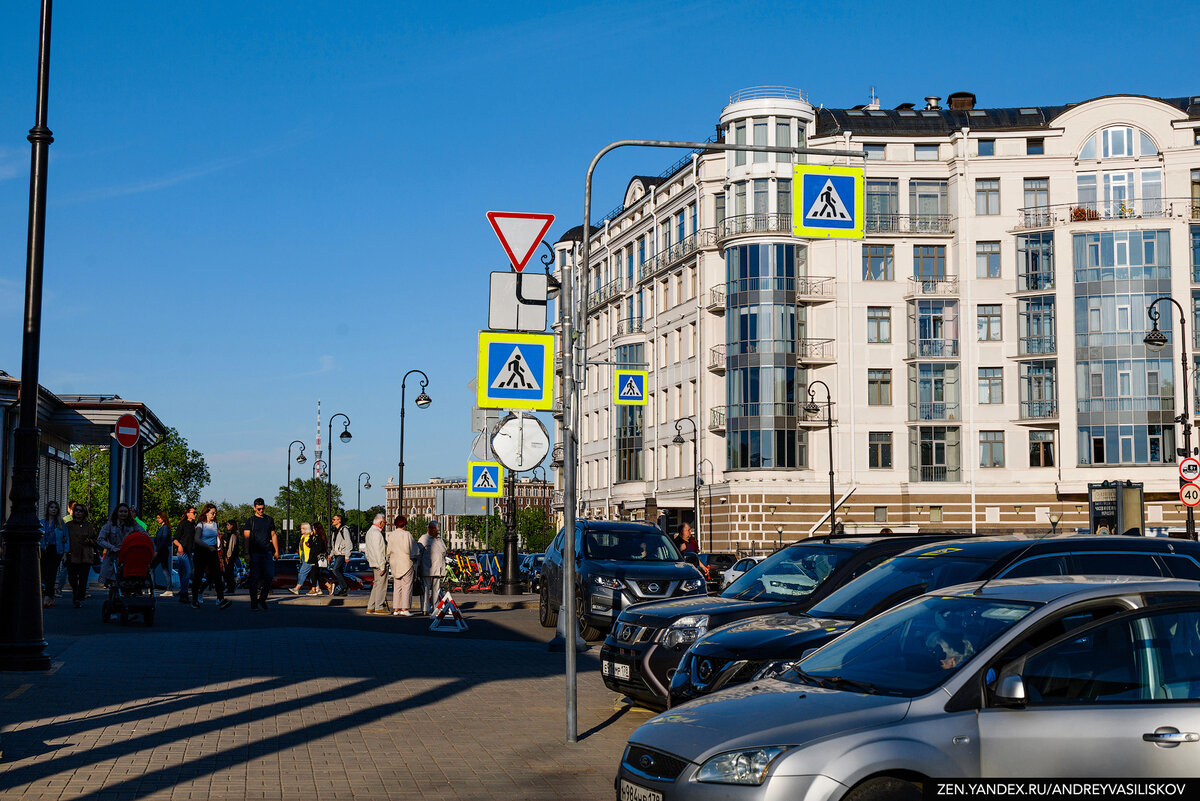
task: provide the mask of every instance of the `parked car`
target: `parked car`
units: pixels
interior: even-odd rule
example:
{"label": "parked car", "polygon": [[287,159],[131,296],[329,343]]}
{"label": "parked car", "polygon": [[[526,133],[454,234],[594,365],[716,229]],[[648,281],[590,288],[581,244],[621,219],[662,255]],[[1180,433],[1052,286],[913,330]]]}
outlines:
{"label": "parked car", "polygon": [[718,596],[692,597],[641,604],[622,612],[601,650],[602,677],[607,687],[658,709],[667,706],[671,674],[690,645],[711,629],[743,619],[778,612],[802,612],[881,562],[914,546],[943,541],[954,533],[933,537],[929,535],[813,538],[796,542],[772,554]]}
{"label": "parked car", "polygon": [[737,561],[736,553],[713,552],[711,553],[701,553],[697,554],[706,581],[707,593],[714,594],[723,589],[722,581],[723,573]]}
{"label": "parked car", "polygon": [[760,562],[767,558],[766,554],[753,556],[744,557],[738,560],[722,574],[721,583],[721,589],[722,591]]}
{"label": "parked car", "polygon": [[[298,559],[288,559],[282,558],[275,561],[275,574],[272,587],[276,589],[285,589],[296,585],[300,563]],[[345,573],[348,584],[350,590],[370,589],[356,575]],[[335,583],[332,571],[327,568],[317,567],[321,582]]]}
{"label": "parked car", "polygon": [[352,575],[356,577],[361,584],[367,589],[370,589],[373,584],[374,578],[374,573],[365,557],[354,557],[353,554],[346,562],[343,572],[348,578]]}
{"label": "parked car", "polygon": [[620,799],[802,798],[811,801],[919,800],[929,779],[1111,777],[1127,780],[1194,776],[1200,717],[1200,590],[1194,580],[1059,576],[971,583],[930,593],[891,609],[806,657],[778,677],[726,690],[650,720],[631,735],[616,778]]}
{"label": "parked car", "polygon": [[698,639],[681,659],[669,687],[671,706],[777,669],[801,657],[808,650],[826,644],[858,624],[918,594],[962,582],[998,578],[1076,575],[1125,575],[1200,579],[1200,543],[1171,539],[1067,534],[1053,537],[1014,536],[974,538],[913,549],[882,564],[812,606],[806,614],[773,615],[745,620],[717,629]]}
{"label": "parked car", "polygon": [[540,586],[539,587],[542,566],[545,558],[545,553],[532,553],[526,555],[522,561],[519,570],[522,583],[525,584],[529,591],[535,593],[539,592]]}
{"label": "parked car", "polygon": [[[580,636],[593,640],[606,632],[623,609],[636,603],[680,596],[705,594],[705,583],[700,571],[686,563],[672,540],[657,527],[645,523],[581,521],[576,524],[574,546],[576,559],[574,588]],[[539,620],[544,627],[556,626],[563,590],[563,545],[565,530],[560,530],[547,552],[542,568],[542,579],[539,597]]]}

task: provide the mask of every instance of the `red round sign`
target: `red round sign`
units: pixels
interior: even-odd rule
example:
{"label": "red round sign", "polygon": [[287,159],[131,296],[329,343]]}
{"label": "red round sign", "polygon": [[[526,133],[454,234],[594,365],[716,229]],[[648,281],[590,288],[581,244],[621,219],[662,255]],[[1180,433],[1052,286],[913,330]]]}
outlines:
{"label": "red round sign", "polygon": [[1200,504],[1200,486],[1194,483],[1188,482],[1183,484],[1180,490],[1180,498],[1181,502],[1189,507],[1195,507]]}
{"label": "red round sign", "polygon": [[117,422],[115,428],[115,434],[117,442],[123,447],[130,448],[134,446],[138,441],[140,434],[140,424],[137,418],[131,414],[125,414],[120,417]]}

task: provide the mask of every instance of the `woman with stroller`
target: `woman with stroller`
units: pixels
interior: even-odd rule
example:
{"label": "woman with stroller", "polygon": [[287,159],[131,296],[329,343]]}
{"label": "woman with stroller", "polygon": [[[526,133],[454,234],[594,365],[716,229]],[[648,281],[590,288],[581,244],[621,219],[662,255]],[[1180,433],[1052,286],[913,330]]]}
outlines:
{"label": "woman with stroller", "polygon": [[122,502],[115,507],[109,520],[100,530],[97,541],[99,546],[105,550],[99,573],[101,581],[107,585],[117,579],[116,568],[117,557],[122,543],[126,536],[133,531],[138,530],[145,532],[133,519],[129,506]]}
{"label": "woman with stroller", "polygon": [[215,504],[207,503],[202,509],[193,546],[192,606],[197,609],[201,604],[203,587],[206,580],[211,584],[217,595],[219,609],[228,609],[233,603],[224,598],[224,591],[219,546],[219,530],[216,520],[217,512]]}
{"label": "woman with stroller", "polygon": [[97,532],[88,519],[88,510],[81,504],[75,504],[71,520],[67,525],[69,548],[67,559],[68,578],[73,594],[73,608],[80,608],[86,593],[90,573],[95,563],[96,552]]}
{"label": "woman with stroller", "polygon": [[41,568],[43,589],[43,608],[54,606],[56,576],[60,566],[65,558],[68,547],[67,532],[65,524],[61,518],[59,504],[55,501],[50,501],[46,507],[46,517],[40,521],[43,533],[42,538]]}

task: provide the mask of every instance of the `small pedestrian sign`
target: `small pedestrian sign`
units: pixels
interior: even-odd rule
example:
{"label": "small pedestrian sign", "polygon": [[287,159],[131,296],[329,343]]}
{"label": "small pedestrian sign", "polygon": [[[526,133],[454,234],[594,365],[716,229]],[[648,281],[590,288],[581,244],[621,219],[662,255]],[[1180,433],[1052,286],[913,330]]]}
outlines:
{"label": "small pedestrian sign", "polygon": [[793,231],[795,236],[815,238],[863,238],[865,193],[862,168],[814,165],[795,165],[794,172]]}
{"label": "small pedestrian sign", "polygon": [[554,334],[528,334],[485,331],[480,333],[478,351],[477,402],[480,408],[507,409],[548,410],[553,406],[553,370]]}
{"label": "small pedestrian sign", "polygon": [[617,369],[614,376],[614,404],[619,405],[643,405],[647,404],[646,393],[647,371]]}
{"label": "small pedestrian sign", "polygon": [[497,462],[482,462],[474,461],[468,463],[469,468],[468,473],[469,478],[468,495],[484,497],[501,497],[503,488],[503,466]]}

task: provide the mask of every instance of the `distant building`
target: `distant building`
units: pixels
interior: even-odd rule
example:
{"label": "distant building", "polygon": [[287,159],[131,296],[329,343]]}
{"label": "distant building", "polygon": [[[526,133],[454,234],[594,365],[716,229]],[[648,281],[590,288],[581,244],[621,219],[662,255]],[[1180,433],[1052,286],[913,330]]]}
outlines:
{"label": "distant building", "polygon": [[[497,500],[467,496],[467,482],[465,477],[433,478],[423,483],[404,485],[404,514],[410,517],[419,515],[437,522],[449,548],[474,548],[482,546],[480,542],[458,531],[458,518],[463,515],[487,515],[497,509]],[[530,507],[541,507],[552,525],[554,519],[552,508],[553,485],[539,480],[521,478],[516,485],[516,500],[518,511]],[[385,507],[389,525],[399,512],[399,487],[392,475],[385,484]],[[417,536],[426,532],[409,530]]]}

